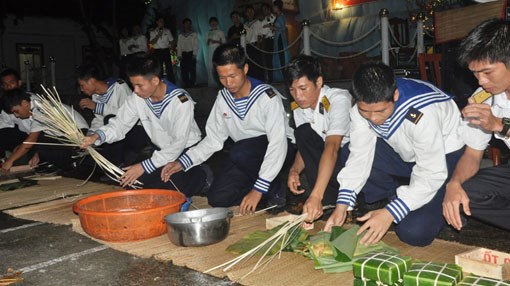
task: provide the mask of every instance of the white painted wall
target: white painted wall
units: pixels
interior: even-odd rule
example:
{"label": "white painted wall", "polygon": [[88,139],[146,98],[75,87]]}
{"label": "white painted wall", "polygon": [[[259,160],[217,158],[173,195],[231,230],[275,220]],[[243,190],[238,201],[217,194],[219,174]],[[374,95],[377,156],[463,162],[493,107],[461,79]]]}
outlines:
{"label": "white painted wall", "polygon": [[[26,17],[22,20],[18,20],[17,25],[13,24],[14,16],[9,16],[4,21],[6,27],[1,48],[3,51],[4,58],[1,64],[21,71],[16,52],[16,44],[24,43],[35,44],[41,44],[43,47],[43,59],[44,63],[47,67],[47,80],[50,84],[50,55],[56,59],[55,77],[57,89],[61,93],[76,93],[76,86],[74,76],[75,66],[82,64],[82,47],[89,45],[88,39],[78,23],[69,19],[42,18]],[[106,39],[99,36],[99,39],[104,46],[112,46]]]}

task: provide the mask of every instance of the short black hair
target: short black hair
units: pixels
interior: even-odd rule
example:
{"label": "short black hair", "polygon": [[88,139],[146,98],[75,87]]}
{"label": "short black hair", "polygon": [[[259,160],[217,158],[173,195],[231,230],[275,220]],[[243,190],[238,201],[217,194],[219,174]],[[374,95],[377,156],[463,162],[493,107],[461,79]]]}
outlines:
{"label": "short black hair", "polygon": [[275,0],[273,3],[273,5],[278,7],[280,11],[283,9],[283,1],[279,0]]}
{"label": "short black hair", "polygon": [[230,14],[230,18],[232,18],[232,16],[236,15],[240,16],[239,12],[236,11],[232,11]]}
{"label": "short black hair", "polygon": [[394,98],[394,94],[397,87],[393,69],[382,63],[371,63],[362,65],[353,76],[352,84],[353,88],[353,96],[356,102],[372,103],[387,102],[393,102]]}
{"label": "short black hair", "polygon": [[84,64],[79,66],[78,66],[76,70],[76,79],[86,81],[92,78],[97,79],[95,80],[103,81],[107,79],[103,70],[99,65],[93,64]]}
{"label": "short black hair", "polygon": [[182,22],[182,24],[186,24],[184,23],[189,22],[191,25],[192,23],[192,22],[190,18],[184,18]]}
{"label": "short black hair", "polygon": [[129,61],[126,66],[126,73],[128,77],[137,76],[142,76],[147,79],[150,79],[155,76],[156,77],[161,78],[162,74],[161,73],[161,65],[159,61],[155,56],[149,55],[150,56],[140,57],[134,58]]}
{"label": "short black hair", "polygon": [[12,112],[12,108],[18,105],[20,105],[23,100],[30,102],[31,98],[30,94],[29,94],[22,89],[21,88],[17,88],[17,89],[8,90],[3,92],[3,94],[1,98],[1,104],[2,108],[6,113],[11,114]]}
{"label": "short black hair", "polygon": [[217,47],[214,52],[212,60],[215,68],[218,66],[223,66],[231,64],[235,64],[240,69],[244,68],[246,61],[246,57],[245,52],[243,48],[236,45],[227,43],[228,44],[223,44]]}
{"label": "short black hair", "polygon": [[305,76],[309,80],[316,84],[318,78],[323,76],[321,65],[319,59],[313,56],[311,56],[302,54],[290,61],[285,71],[285,80],[287,81],[288,85],[292,85],[293,82]]}
{"label": "short black hair", "polygon": [[209,18],[209,23],[211,23],[213,21],[219,22],[217,17],[214,16]]}
{"label": "short black hair", "polygon": [[6,68],[0,72],[0,79],[2,79],[4,77],[9,76],[11,75],[15,77],[17,81],[21,80],[21,79],[20,75],[18,71],[12,68]]}
{"label": "short black hair", "polygon": [[461,65],[467,65],[474,61],[488,61],[489,63],[502,62],[508,67],[510,67],[510,29],[509,22],[493,18],[493,19],[485,20],[469,32],[468,36],[462,41],[459,47],[459,51],[458,60]]}

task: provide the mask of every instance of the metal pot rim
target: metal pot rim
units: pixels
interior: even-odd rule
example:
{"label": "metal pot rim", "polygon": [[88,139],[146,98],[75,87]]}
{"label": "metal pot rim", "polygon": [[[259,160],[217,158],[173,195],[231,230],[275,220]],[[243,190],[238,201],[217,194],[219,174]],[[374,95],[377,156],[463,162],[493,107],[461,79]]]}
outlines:
{"label": "metal pot rim", "polygon": [[200,223],[214,221],[218,220],[229,219],[233,217],[233,213],[230,209],[226,208],[210,208],[206,209],[201,209],[183,212],[176,213],[165,216],[165,221],[169,224],[179,224]]}

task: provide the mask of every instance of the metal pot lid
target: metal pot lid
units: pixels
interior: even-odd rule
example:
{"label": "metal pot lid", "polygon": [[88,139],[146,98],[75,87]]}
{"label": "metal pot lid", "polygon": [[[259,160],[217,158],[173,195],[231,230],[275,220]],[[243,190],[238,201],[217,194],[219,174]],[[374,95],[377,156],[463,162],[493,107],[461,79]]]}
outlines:
{"label": "metal pot lid", "polygon": [[233,217],[233,213],[230,209],[226,208],[210,208],[206,209],[202,209],[183,212],[176,213],[165,216],[165,221],[170,224],[179,224],[201,222],[205,222],[212,221],[229,218]]}

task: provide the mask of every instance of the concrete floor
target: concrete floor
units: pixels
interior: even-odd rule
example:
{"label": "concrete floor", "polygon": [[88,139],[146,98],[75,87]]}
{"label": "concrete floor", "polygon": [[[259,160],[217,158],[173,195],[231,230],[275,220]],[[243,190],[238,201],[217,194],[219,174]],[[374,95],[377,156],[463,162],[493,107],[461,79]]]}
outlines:
{"label": "concrete floor", "polygon": [[6,273],[9,268],[23,271],[24,282],[14,285],[35,285],[39,286],[70,285],[78,286],[101,285],[133,285],[162,285],[237,285],[237,284],[168,263],[159,262],[154,259],[144,259],[122,252],[114,250],[72,231],[70,226],[63,226],[22,220],[0,213],[0,274]]}

